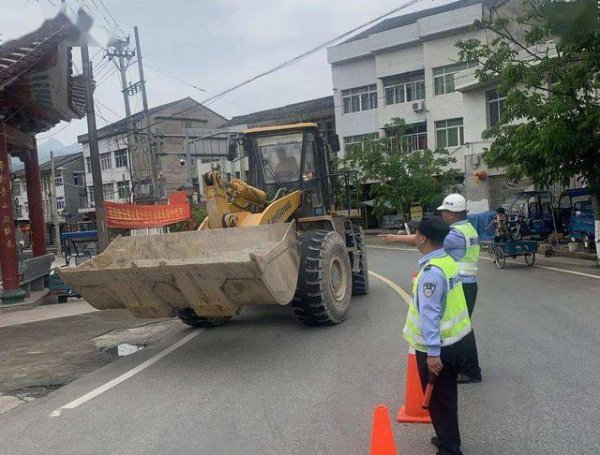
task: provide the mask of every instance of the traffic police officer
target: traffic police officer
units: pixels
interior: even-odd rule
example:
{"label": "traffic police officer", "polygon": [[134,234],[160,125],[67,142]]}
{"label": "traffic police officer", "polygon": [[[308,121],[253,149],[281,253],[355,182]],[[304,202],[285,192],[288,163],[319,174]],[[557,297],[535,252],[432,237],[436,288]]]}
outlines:
{"label": "traffic police officer", "polygon": [[423,256],[419,261],[420,271],[413,284],[412,297],[404,330],[404,337],[415,350],[421,384],[424,390],[430,375],[435,376],[433,391],[429,405],[429,410],[436,436],[430,441],[438,448],[439,455],[461,454],[458,418],[457,378],[461,365],[465,339],[472,330],[457,264],[444,250],[443,243],[450,230],[449,226],[439,217],[425,215],[420,222],[411,222],[411,227],[416,228],[415,244]]}
{"label": "traffic police officer", "polygon": [[[442,204],[438,209],[443,220],[447,222],[451,228],[443,243],[446,253],[457,262],[470,317],[474,310],[478,289],[477,281],[478,263],[480,248],[477,232],[467,219],[466,202],[465,198],[459,194],[450,194],[444,200]],[[474,332],[471,333],[465,343],[464,363],[458,378],[459,383],[468,383],[481,382],[482,378]],[[415,245],[416,235],[397,235],[390,234],[383,236],[386,243],[401,243]]]}
{"label": "traffic police officer", "polygon": [[[460,276],[470,317],[473,313],[478,291],[477,279],[480,250],[479,240],[477,232],[467,218],[466,201],[461,194],[450,194],[444,200],[442,204],[438,209],[443,220],[449,224],[451,229],[444,241],[444,250],[457,262],[460,272]],[[458,383],[468,383],[481,382],[482,378],[474,332],[471,333],[465,343],[464,363],[458,378]]]}

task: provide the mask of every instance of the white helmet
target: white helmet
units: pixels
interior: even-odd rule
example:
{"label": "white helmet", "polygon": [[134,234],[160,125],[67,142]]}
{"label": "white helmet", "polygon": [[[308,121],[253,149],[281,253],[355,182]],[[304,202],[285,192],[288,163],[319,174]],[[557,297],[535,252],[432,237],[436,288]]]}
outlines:
{"label": "white helmet", "polygon": [[461,212],[466,211],[466,200],[462,195],[454,193],[456,194],[451,194],[445,197],[441,206],[436,210],[455,212]]}

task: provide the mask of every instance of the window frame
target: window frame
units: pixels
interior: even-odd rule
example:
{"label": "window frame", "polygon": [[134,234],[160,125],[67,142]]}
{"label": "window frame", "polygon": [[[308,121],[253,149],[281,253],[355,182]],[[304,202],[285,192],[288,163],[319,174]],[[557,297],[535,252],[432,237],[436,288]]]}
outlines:
{"label": "window frame", "polygon": [[[438,96],[456,92],[454,75],[458,72],[479,66],[477,61],[469,61],[467,62],[460,62],[433,68],[432,70],[433,82],[434,96]],[[451,90],[447,87],[451,84]]]}
{"label": "window frame", "polygon": [[112,152],[107,152],[99,155],[100,165],[100,167],[101,171],[105,171],[113,169],[112,164],[113,166],[112,159]]}
{"label": "window frame", "polygon": [[[506,95],[501,93],[496,88],[485,91],[486,101],[486,105],[487,127],[489,128],[497,125],[502,123],[502,113],[504,104],[506,100]],[[492,123],[492,108],[495,104],[495,111],[496,109],[497,121],[494,123]],[[496,96],[493,99],[492,96]]]}
{"label": "window frame", "polygon": [[117,184],[117,193],[118,199],[122,199],[129,200],[131,192],[131,189],[130,182],[126,180],[127,181],[118,181]]}
{"label": "window frame", "polygon": [[[129,160],[128,153],[127,149],[121,149],[114,152],[115,162],[115,169],[123,168],[127,168],[129,164]],[[120,163],[121,160],[121,165]]]}
{"label": "window frame", "polygon": [[[458,147],[464,145],[464,120],[461,116],[460,118],[456,118],[440,120],[434,122],[434,127],[436,142],[436,148],[443,148]],[[456,129],[456,136],[458,143],[455,145],[449,145],[450,134]],[[445,144],[440,144],[440,133],[443,132]],[[456,122],[460,120],[460,125],[448,124],[450,122]]]}
{"label": "window frame", "polygon": [[377,84],[371,84],[349,89],[345,89],[341,91],[342,101],[342,108],[343,114],[348,114],[363,111],[378,109],[378,95]]}
{"label": "window frame", "polygon": [[[385,104],[387,105],[407,103],[426,99],[425,75],[424,70],[420,72],[412,73],[406,73],[402,75],[387,77],[383,79]],[[409,89],[412,89],[413,97],[409,96]]]}

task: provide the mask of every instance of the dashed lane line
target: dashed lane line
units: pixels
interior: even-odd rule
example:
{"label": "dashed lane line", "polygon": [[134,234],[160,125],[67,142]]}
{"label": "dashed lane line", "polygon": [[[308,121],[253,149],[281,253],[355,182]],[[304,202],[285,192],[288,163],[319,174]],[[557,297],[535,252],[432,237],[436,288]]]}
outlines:
{"label": "dashed lane line", "polygon": [[189,342],[204,330],[200,329],[189,334],[180,340],[139,365],[123,374],[99,387],[69,403],[54,410],[48,417],[58,417],[62,415],[63,410],[72,410],[86,403],[134,376],[149,367],[177,349]]}

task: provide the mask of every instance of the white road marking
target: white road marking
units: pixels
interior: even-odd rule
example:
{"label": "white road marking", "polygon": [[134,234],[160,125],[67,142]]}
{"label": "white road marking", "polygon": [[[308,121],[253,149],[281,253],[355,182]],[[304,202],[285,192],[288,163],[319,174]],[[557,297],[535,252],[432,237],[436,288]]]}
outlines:
{"label": "white road marking", "polygon": [[411,296],[403,289],[398,285],[389,279],[383,276],[369,270],[369,274],[375,278],[378,279],[388,286],[397,293],[398,293],[407,305],[409,305],[411,301]]}
{"label": "white road marking", "polygon": [[[545,269],[558,272],[576,275],[582,276],[590,278],[599,279],[600,281],[600,276],[598,275],[588,274],[586,273],[569,270],[552,267],[546,266],[534,265],[533,268]],[[519,262],[510,260],[506,261],[515,264],[519,264]]]}
{"label": "white road marking", "polygon": [[109,390],[139,373],[169,354],[187,343],[204,330],[200,329],[189,334],[185,337],[134,368],[88,393],[65,405],[53,411],[49,416],[52,417],[57,417],[61,416],[63,410],[71,410],[97,397],[103,393]]}
{"label": "white road marking", "polygon": [[[600,276],[591,274],[564,269],[553,267],[548,266],[534,265],[534,268],[545,269],[558,272],[575,275],[582,276],[590,278],[599,279],[600,281]],[[376,246],[372,246],[368,245],[368,248],[375,249],[391,250],[402,251],[418,251],[417,249],[405,248],[390,247]],[[520,262],[508,260],[506,262],[518,264]]]}

